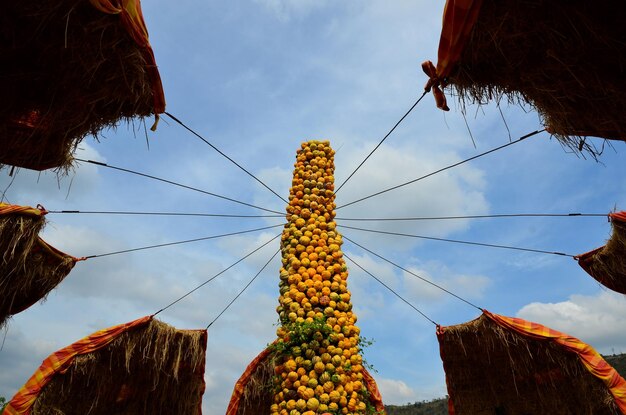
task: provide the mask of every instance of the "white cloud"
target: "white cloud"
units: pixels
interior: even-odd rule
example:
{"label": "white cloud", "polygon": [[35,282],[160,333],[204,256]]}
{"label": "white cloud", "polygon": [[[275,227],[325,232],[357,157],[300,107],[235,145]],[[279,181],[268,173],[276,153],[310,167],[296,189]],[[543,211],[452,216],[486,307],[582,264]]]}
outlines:
{"label": "white cloud", "polygon": [[[342,208],[343,205],[419,177],[460,160],[454,152],[424,153],[412,146],[398,147],[382,146],[338,193],[338,203],[337,217],[342,218],[368,217],[390,218],[443,216],[454,215],[485,214],[489,210],[484,191],[486,185],[483,172],[471,166],[465,166],[430,177],[418,183]],[[339,219],[338,224],[372,229],[439,237],[467,229],[469,225],[468,220],[427,221],[405,222],[365,222],[343,221]],[[378,246],[389,244],[396,248],[406,250],[419,243],[416,239],[372,234],[359,231],[344,229],[344,233],[369,242],[376,240]],[[340,161],[337,176],[347,178],[349,169],[354,169],[374,145],[370,143],[358,145],[355,150],[342,156]]]}
{"label": "white cloud", "polygon": [[[92,331],[154,312],[184,294],[224,268],[228,258],[212,259],[213,252],[201,257],[185,249],[164,250],[91,259],[78,264],[66,279],[51,295],[45,304],[34,306],[20,314],[10,323],[5,351],[0,352],[0,394],[11,395],[32,373],[39,361],[58,348],[75,341],[84,335],[82,331],[87,327]],[[277,274],[278,264],[276,260],[248,289],[209,329],[209,349],[207,355],[207,388],[204,401],[207,413],[223,413],[234,384],[252,358],[274,339],[278,288],[272,277]],[[157,317],[178,327],[203,328],[217,317],[258,270],[257,263],[265,263],[266,257],[251,263],[244,263],[203,287],[181,302],[164,311]],[[50,228],[49,240],[59,244],[64,243],[66,251],[102,252],[122,244],[103,233],[80,227],[59,225]],[[251,246],[263,235],[237,241]],[[58,339],[54,344],[45,341],[40,345],[32,339]],[[29,337],[25,337],[20,331],[21,326],[30,327]],[[242,255],[233,245],[233,254]],[[113,324],[110,320],[121,319]]]}
{"label": "white cloud", "polygon": [[[463,298],[471,300],[484,298],[485,290],[490,286],[490,278],[480,275],[469,275],[457,273],[452,271],[442,264],[431,262],[420,267],[408,267],[407,269],[425,279]],[[410,296],[420,302],[429,301],[440,301],[443,299],[452,299],[451,295],[438,288],[419,279],[410,273],[403,272],[405,288]]]}
{"label": "white cloud", "polygon": [[[225,254],[229,254],[233,262],[250,253],[262,245],[268,243],[264,247],[260,249],[245,260],[245,264],[249,265],[249,269],[258,271],[279,248],[280,239],[276,236],[282,233],[282,229],[281,225],[276,227],[259,233],[233,236],[219,241],[218,246]],[[267,268],[274,269],[278,276],[278,269],[273,268],[279,260],[280,254],[278,254],[273,263],[274,265],[269,264]],[[236,278],[247,279],[244,275]],[[237,270],[241,270],[240,265]],[[253,272],[250,277],[255,274]]]}
{"label": "white cloud", "polygon": [[404,404],[415,399],[416,393],[412,388],[403,381],[390,379],[381,378],[376,380],[377,384],[385,403],[392,404]]}
{"label": "white cloud", "polygon": [[[352,301],[354,305],[357,316],[362,319],[375,318],[381,311],[389,307],[389,293],[386,288],[373,280],[371,276],[366,273],[350,261],[346,260],[349,272],[348,287],[352,294]],[[347,255],[372,274],[386,284],[392,288],[397,287],[400,279],[392,266],[381,261],[376,261],[369,254],[359,255],[348,251]]]}
{"label": "white cloud", "polygon": [[[562,257],[559,257],[551,255],[539,255],[531,253],[521,253],[521,254],[507,258],[507,263],[512,267],[527,271],[535,271],[551,267],[558,263],[562,263]],[[513,246],[520,246],[525,245],[522,243],[518,244],[512,243]],[[534,249],[543,249],[541,246]],[[534,248],[534,246],[530,246],[528,247]]]}
{"label": "white cloud", "polygon": [[[287,200],[289,194],[289,190],[291,186],[292,172],[286,169],[275,166],[276,167],[266,168],[258,172],[257,177],[267,185],[271,189]],[[254,197],[254,203],[259,206],[271,209],[281,213],[285,212],[286,204],[274,194],[260,184],[254,183],[255,188]],[[276,223],[282,218],[273,218],[267,222]],[[259,212],[262,214],[272,214],[268,212]],[[295,161],[295,148],[293,153]]]}
{"label": "white cloud", "polygon": [[325,7],[328,1],[324,0],[253,0],[257,3],[271,11],[280,21],[287,22],[294,18],[301,18],[316,10]]}
{"label": "white cloud", "polygon": [[50,350],[56,346],[50,342],[39,340],[33,341],[29,341],[22,331],[18,329],[8,327],[9,333],[5,333],[4,330],[0,330],[0,335],[3,339],[3,346],[0,352],[0,396],[10,399],[17,390],[26,379],[16,379],[16,375],[28,376],[36,370],[40,363],[50,352]]}
{"label": "white cloud", "polygon": [[[132,256],[126,255],[115,255],[104,257],[88,259],[84,262],[78,262],[72,271],[60,286],[62,296],[85,298],[105,298],[118,300],[124,298],[135,303],[142,302],[146,304],[162,304],[175,293],[183,291],[182,288],[169,286],[166,292],[162,287],[163,280],[157,281],[153,267],[143,267],[138,270]],[[43,235],[46,240],[54,246],[74,256],[97,255],[124,249],[129,246],[122,240],[117,240],[103,232],[80,226],[63,225],[52,223]]]}
{"label": "white cloud", "polygon": [[[265,234],[242,237],[229,242],[223,241],[222,255],[211,252],[196,253],[192,248],[180,246],[91,258],[77,264],[68,276],[55,291],[52,298],[81,306],[81,302],[90,299],[93,312],[101,307],[105,309],[114,304],[118,307],[135,309],[143,313],[154,312],[215,276],[236,260],[224,253],[231,251],[233,258],[238,258],[272,237]],[[167,311],[164,315],[203,326],[218,314],[255,274],[271,255],[270,251],[276,249],[276,244],[262,250],[254,256],[205,285],[201,289]],[[51,244],[75,256],[106,253],[142,245],[136,242],[115,239],[106,233],[85,227],[51,224],[44,235]],[[275,297],[268,297],[269,286],[278,290],[272,283],[268,283],[266,275],[277,275],[279,259],[275,259],[249,288],[246,294],[246,307],[233,315],[226,313],[222,319],[234,318],[233,324],[239,327],[245,326],[251,333],[260,331],[258,315],[274,313]],[[273,320],[267,317],[264,322],[271,326]],[[236,309],[241,304],[235,303],[231,308]],[[249,295],[256,290],[260,291],[255,295]]]}
{"label": "white cloud", "polygon": [[[143,5],[168,99],[168,108],[286,198],[295,154],[301,139],[329,139],[336,150],[337,177],[340,184],[421,93],[426,78],[418,66],[424,59],[435,58],[443,6],[409,0],[360,2],[335,2],[307,0],[254,0],[250,2],[210,2],[201,6],[158,1]],[[282,230],[278,228],[264,233],[95,259],[79,264],[44,305],[35,305],[13,319],[0,360],[0,395],[23,384],[45,355],[96,330],[150,313],[174,300]],[[584,201],[607,201],[624,194],[624,185],[606,177],[623,177],[623,167],[582,172],[580,164],[569,163],[556,144],[539,139],[445,172],[338,212],[338,216],[427,216],[478,214],[539,207],[588,208]],[[445,386],[433,326],[365,274],[351,266],[350,287],[363,335],[378,340],[367,352],[384,376],[379,382],[386,403],[401,403],[444,396]],[[113,173],[92,165],[79,165],[76,175],[63,179],[59,190],[55,174],[20,171],[8,194],[11,202],[63,209],[114,209],[254,214],[263,212],[122,173]],[[108,142],[95,146],[82,144],[90,154],[82,156],[134,169],[284,212],[284,203],[172,122],[161,124],[148,154],[142,137],[128,141],[129,131],[110,131]],[[435,108],[431,96],[425,99],[339,193],[339,205],[414,178],[475,154],[458,111],[445,114]],[[234,384],[248,364],[275,335],[278,264],[276,260],[210,329],[204,405],[206,415],[224,413]],[[345,235],[467,297],[526,304],[537,298],[527,274],[518,279],[521,290],[511,289],[510,263],[496,262],[495,255],[466,255],[452,246],[345,230]],[[43,237],[72,255],[87,255],[256,227],[281,221],[145,218],[78,215],[53,215]],[[278,241],[158,316],[179,327],[204,328],[248,282],[278,246]],[[561,304],[531,303],[522,312],[542,312],[534,320],[559,324],[571,320],[571,328],[590,326],[580,337],[595,333],[606,351],[624,344],[617,316],[624,315],[624,307],[607,308],[615,299],[573,297]],[[347,253],[437,321],[458,321],[460,312],[437,291],[346,243]],[[526,246],[542,231],[557,233],[546,225],[531,233],[527,226],[501,227],[492,232],[464,220],[410,223],[360,224],[364,227],[436,236],[465,233],[456,239],[477,239]],[[507,138],[497,111],[495,117],[470,118],[478,146]],[[509,123],[513,134],[527,132],[529,123],[516,118]],[[558,290],[552,280],[541,283],[544,294]],[[11,180],[1,171],[0,192]],[[534,267],[545,257],[531,257]],[[545,157],[553,147],[557,156]]]}
{"label": "white cloud", "polygon": [[626,325],[623,318],[626,314],[626,297],[620,294],[608,291],[601,291],[597,296],[573,295],[566,301],[555,303],[545,303],[533,302],[520,309],[516,316],[524,319],[536,322],[578,338],[594,347],[601,353],[607,354],[616,353],[626,353]]}
{"label": "white cloud", "polygon": [[[6,191],[5,197],[10,203],[33,206],[39,204],[49,209],[54,209],[53,204],[58,204],[67,200],[74,201],[84,201],[97,195],[97,190],[101,180],[95,165],[76,162],[67,176],[50,171],[41,172],[25,169],[16,169],[13,176],[9,176],[11,169],[7,168],[0,170],[0,193]],[[84,140],[77,149],[74,157],[101,161],[105,160],[98,152],[97,149]]]}
{"label": "white cloud", "polygon": [[[425,306],[440,306],[450,301],[459,301],[446,292],[418,278],[368,254],[359,255],[348,251],[347,255],[385,284],[398,293],[416,307],[421,309]],[[443,264],[434,261],[411,266],[406,264],[399,264],[415,274],[467,300],[478,300],[483,298],[487,289],[491,285],[491,281],[488,277],[480,275],[469,275],[453,271]],[[350,272],[349,287],[352,292],[354,304],[359,316],[364,317],[375,315],[383,310],[389,311],[394,304],[401,302],[384,287],[373,279],[350,261],[346,261]],[[401,303],[401,309],[407,306]]]}

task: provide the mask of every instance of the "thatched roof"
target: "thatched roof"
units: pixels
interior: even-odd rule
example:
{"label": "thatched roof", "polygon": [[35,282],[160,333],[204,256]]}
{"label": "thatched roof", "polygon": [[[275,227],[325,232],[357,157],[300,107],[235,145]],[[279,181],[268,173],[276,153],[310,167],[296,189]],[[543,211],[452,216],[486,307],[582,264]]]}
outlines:
{"label": "thatched roof", "polygon": [[[447,0],[436,78],[443,84],[451,85],[463,104],[478,101],[501,100],[503,96],[510,101],[530,104],[539,112],[548,130],[572,146],[585,147],[579,136],[594,136],[626,141],[626,97],[622,94],[626,89],[626,28],[623,23],[626,19],[626,8],[619,0],[602,0],[592,2],[581,0]],[[460,56],[454,56],[454,45],[460,45]],[[470,17],[478,11],[477,17],[473,25]]]}
{"label": "thatched roof", "polygon": [[0,254],[2,255],[0,263],[0,328],[9,317],[26,309],[42,299],[68,275],[78,259],[64,253],[51,246],[37,235],[45,224],[43,208],[33,208],[0,203]]}
{"label": "thatched roof", "polygon": [[[256,415],[269,413],[271,404],[274,403],[275,386],[273,382],[274,371],[277,361],[275,353],[270,346],[260,353],[248,366],[236,383],[227,410],[226,415]],[[363,382],[369,393],[370,403],[381,415],[385,414],[384,407],[381,396],[375,381],[365,368],[363,370]]]}
{"label": "thatched roof", "polygon": [[[576,339],[537,324],[492,314],[486,311],[479,318],[464,324],[440,328],[438,335],[448,391],[455,414],[487,415],[500,414],[513,415],[536,414],[577,414],[616,415],[626,411],[626,382],[589,346]],[[621,400],[612,394],[621,395]]]}
{"label": "thatched roof", "polygon": [[207,330],[178,330],[149,316],[135,321],[98,332],[59,351],[49,357],[27,383],[9,403],[9,414],[26,408],[32,415],[115,414],[126,415],[188,415],[201,413],[201,399],[205,388],[204,371]]}
{"label": "thatched roof", "polygon": [[45,0],[5,2],[0,18],[0,126],[0,163],[39,170],[57,167],[69,168],[73,150],[86,135],[97,135],[103,128],[117,125],[121,120],[163,112],[165,105],[161,83],[147,35],[138,0]]}
{"label": "thatched roof", "polygon": [[626,211],[608,214],[612,224],[612,234],[606,245],[576,257],[581,267],[591,276],[606,287],[619,293],[626,294]]}
{"label": "thatched roof", "polygon": [[274,396],[273,389],[274,361],[274,357],[269,348],[260,353],[247,367],[243,374],[235,385],[227,411],[225,415],[256,415],[265,413],[269,413]]}
{"label": "thatched roof", "polygon": [[[26,206],[13,205],[0,202],[0,252],[2,256],[2,266],[5,267],[10,264],[21,265],[25,263],[28,253],[36,242],[39,234],[45,224],[45,209]],[[7,274],[6,269],[0,275]]]}

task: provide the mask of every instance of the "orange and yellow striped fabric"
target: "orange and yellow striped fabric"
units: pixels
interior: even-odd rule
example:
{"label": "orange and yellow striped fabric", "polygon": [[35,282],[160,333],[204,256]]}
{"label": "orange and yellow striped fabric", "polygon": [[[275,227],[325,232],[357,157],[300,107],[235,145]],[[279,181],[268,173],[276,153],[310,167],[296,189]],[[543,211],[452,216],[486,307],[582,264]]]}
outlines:
{"label": "orange and yellow striped fabric", "polygon": [[363,379],[367,389],[370,395],[369,396],[370,401],[374,406],[377,412],[384,413],[384,406],[380,392],[374,379],[371,375],[367,370],[368,369],[363,368]]}
{"label": "orange and yellow striped fabric", "polygon": [[442,27],[438,51],[438,60],[436,68],[430,60],[423,63],[422,68],[429,77],[429,81],[426,85],[425,90],[429,92],[432,88],[438,108],[448,111],[449,109],[444,95],[440,88],[446,87],[446,79],[450,74],[460,59],[479,14],[482,3],[482,0],[447,0],[444,9]]}
{"label": "orange and yellow striped fabric", "polygon": [[91,4],[97,9],[108,14],[119,14],[123,24],[126,29],[138,46],[142,48],[147,65],[147,71],[151,79],[153,96],[154,113],[159,114],[165,112],[165,99],[161,79],[157,67],[155,56],[149,41],[148,31],[144,19],[139,0],[90,0]]}
{"label": "orange and yellow striped fabric", "polygon": [[578,339],[536,323],[517,318],[507,317],[491,313],[483,309],[483,313],[490,319],[499,325],[527,337],[538,340],[549,340],[558,344],[568,351],[576,354],[588,371],[603,382],[610,391],[614,398],[616,404],[622,413],[626,415],[626,381],[618,374],[616,370],[605,361],[600,354],[591,347]]}
{"label": "orange and yellow striped fabric", "polygon": [[39,368],[16,394],[8,404],[2,415],[28,415],[40,392],[52,379],[56,373],[64,373],[70,366],[76,356],[94,352],[106,346],[122,334],[130,330],[141,326],[147,324],[152,320],[153,316],[146,316],[131,322],[111,327],[94,333],[54,353],[44,360]]}
{"label": "orange and yellow striped fabric", "polygon": [[38,208],[33,208],[29,206],[25,206],[13,205],[5,203],[0,202],[0,215],[19,214],[23,215],[36,216],[43,216],[47,214],[47,211],[41,206],[36,207]]}
{"label": "orange and yellow striped fabric", "polygon": [[608,215],[611,220],[614,221],[626,222],[626,211],[622,211],[618,212],[615,212],[611,213]]}

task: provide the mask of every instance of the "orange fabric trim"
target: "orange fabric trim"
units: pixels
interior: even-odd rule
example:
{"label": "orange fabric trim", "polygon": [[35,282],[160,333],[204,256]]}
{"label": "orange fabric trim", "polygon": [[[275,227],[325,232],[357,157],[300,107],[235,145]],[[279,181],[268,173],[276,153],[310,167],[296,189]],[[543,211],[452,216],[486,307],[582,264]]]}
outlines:
{"label": "orange fabric trim", "polygon": [[437,107],[445,111],[449,111],[446,98],[441,89],[441,88],[445,86],[442,81],[437,75],[437,72],[435,67],[431,61],[425,61],[422,65],[423,71],[430,77],[424,89],[428,92],[432,89],[433,94]]}
{"label": "orange fabric trim", "polygon": [[592,257],[604,248],[604,246],[595,249],[591,251],[575,256],[574,255],[574,259],[578,261],[580,266],[588,273],[590,273],[590,268],[589,268],[591,263]]}
{"label": "orange fabric trim", "polygon": [[0,203],[0,215],[19,214],[33,216],[42,216],[48,213],[40,204],[37,208],[34,208],[29,206],[25,206],[13,205],[5,203]]}
{"label": "orange fabric trim", "polygon": [[429,76],[429,80],[426,85],[425,90],[429,92],[432,86],[438,108],[449,111],[445,97],[438,87],[445,87],[447,78],[460,60],[463,51],[469,39],[471,32],[478,17],[483,0],[447,0],[444,9],[442,27],[438,51],[438,60],[436,68],[429,60],[422,64],[423,71]]}
{"label": "orange fabric trim", "polygon": [[165,98],[161,80],[153,50],[149,42],[149,37],[139,0],[90,0],[90,3],[97,9],[108,14],[119,14],[124,26],[133,39],[142,50],[147,63],[147,70],[151,79],[153,96],[154,114],[159,114],[165,112]]}
{"label": "orange fabric trim", "polygon": [[74,262],[82,261],[87,258],[78,258],[71,255],[65,253],[50,245],[42,239],[43,238],[38,237],[37,244],[45,251],[49,254],[52,255],[61,260],[70,259]]}
{"label": "orange fabric trim", "polygon": [[144,47],[149,47],[148,33],[143,16],[139,0],[90,0],[91,4],[99,10],[108,14],[120,14],[128,31],[139,46]]}
{"label": "orange fabric trim", "polygon": [[484,314],[493,321],[503,327],[516,332],[530,338],[538,340],[550,340],[560,345],[566,350],[577,355],[580,360],[589,372],[594,376],[601,380],[607,387],[613,396],[616,404],[623,414],[626,414],[626,381],[619,375],[615,369],[611,366],[589,345],[583,342],[578,339],[536,323],[517,318],[507,317],[491,313],[483,309]]}
{"label": "orange fabric trim", "polygon": [[626,211],[621,211],[619,212],[615,212],[611,213],[608,215],[610,219],[610,220],[615,221],[626,222]]}
{"label": "orange fabric trim", "polygon": [[7,415],[29,415],[32,407],[43,387],[51,381],[55,374],[60,373],[64,373],[72,363],[76,356],[94,352],[106,346],[122,334],[130,330],[148,323],[152,320],[153,316],[146,316],[131,322],[111,327],[94,333],[52,354],[44,360],[39,368],[16,394],[8,404],[3,413]]}
{"label": "orange fabric trim", "polygon": [[384,413],[384,409],[385,409],[380,392],[374,379],[368,371],[363,366],[363,379],[367,389],[370,395],[370,401],[375,407],[377,412]]}

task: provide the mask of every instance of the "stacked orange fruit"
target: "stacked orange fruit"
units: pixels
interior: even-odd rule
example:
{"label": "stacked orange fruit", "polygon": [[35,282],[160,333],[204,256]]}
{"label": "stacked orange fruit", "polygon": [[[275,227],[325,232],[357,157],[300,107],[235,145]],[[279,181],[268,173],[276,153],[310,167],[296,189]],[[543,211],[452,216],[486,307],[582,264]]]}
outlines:
{"label": "stacked orange fruit", "polygon": [[274,402],[270,411],[272,415],[311,415],[327,413],[340,414],[365,414],[368,410],[367,390],[363,381],[363,367],[359,329],[355,324],[358,317],[352,312],[351,294],[347,286],[348,273],[341,250],[342,238],[336,228],[335,218],[334,171],[334,153],[328,141],[310,141],[302,144],[297,154],[287,213],[287,221],[281,239],[282,259],[278,313],[280,324],[277,330],[278,339],[273,346],[276,350]]}

